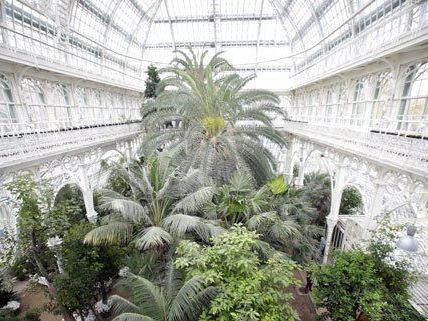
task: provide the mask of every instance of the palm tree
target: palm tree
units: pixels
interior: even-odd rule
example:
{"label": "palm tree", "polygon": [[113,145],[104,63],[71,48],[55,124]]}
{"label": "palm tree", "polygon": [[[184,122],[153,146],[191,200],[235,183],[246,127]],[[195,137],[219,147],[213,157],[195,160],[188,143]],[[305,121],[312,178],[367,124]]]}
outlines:
{"label": "palm tree", "polygon": [[[272,127],[271,117],[278,114],[284,115],[282,110],[278,107],[279,98],[271,92],[263,90],[243,89],[255,76],[243,78],[233,72],[230,64],[217,53],[205,64],[206,51],[199,58],[190,48],[190,56],[181,51],[177,52],[179,57],[173,60],[175,67],[162,70],[161,72],[170,74],[158,84],[161,92],[155,100],[148,100],[143,107],[143,113],[149,115],[144,121],[148,132],[142,148],[144,155],[150,155],[160,147],[170,151],[178,164],[184,164],[183,170],[194,168],[201,169],[206,178],[221,184],[225,183],[237,169],[248,169],[259,183],[265,181],[276,166],[274,157],[266,146],[266,142],[271,142],[280,149],[287,143],[279,132]],[[171,128],[165,128],[164,124],[170,122],[176,124]]]}
{"label": "palm tree", "polygon": [[[123,165],[115,168],[115,175],[122,175],[124,180],[128,182],[131,190],[131,198],[111,190],[102,190],[101,195],[101,209],[106,210],[109,214],[102,218],[101,225],[95,228],[85,236],[85,241],[95,244],[125,244],[132,242],[139,250],[155,249],[163,249],[176,238],[180,238],[189,233],[193,233],[203,240],[207,240],[214,234],[220,230],[214,223],[197,216],[183,214],[180,209],[182,205],[186,209],[191,206],[195,208],[209,200],[215,191],[213,187],[200,185],[200,173],[195,171],[182,174],[179,169],[171,166],[170,158],[165,154],[161,157],[148,159],[142,167],[138,162]],[[179,202],[174,207],[174,203],[181,199],[185,202]]]}
{"label": "palm tree", "polygon": [[286,252],[290,254],[291,258],[299,263],[307,262],[313,259],[319,246],[320,237],[324,234],[324,229],[316,224],[318,213],[316,210],[307,199],[306,191],[302,189],[297,189],[290,186],[285,194],[276,196],[272,200],[271,206],[277,210],[281,215],[293,220],[297,224],[299,233],[296,233],[284,246]]}
{"label": "palm tree", "polygon": [[313,223],[317,217],[317,212],[306,199],[305,190],[289,187],[285,181],[283,175],[277,176],[258,189],[255,186],[253,177],[244,172],[235,172],[229,183],[218,188],[211,203],[210,201],[205,208],[204,212],[206,219],[218,219],[225,228],[230,228],[233,224],[240,223],[244,224],[248,229],[256,231],[261,235],[260,239],[278,250],[288,253],[291,257],[299,262],[307,262],[314,255],[319,244],[319,238],[323,233],[323,229]]}
{"label": "palm tree", "polygon": [[111,296],[114,312],[117,316],[112,320],[117,321],[190,321],[197,320],[203,309],[207,307],[211,299],[216,295],[217,291],[215,287],[211,286],[206,286],[206,282],[200,277],[196,276],[183,283],[174,268],[169,268],[167,275],[164,279],[162,286],[158,286],[145,278],[129,273],[123,283],[130,293],[130,300],[117,295]]}
{"label": "palm tree", "polygon": [[307,201],[311,203],[311,206],[317,210],[318,214],[313,223],[319,226],[324,227],[326,223],[326,216],[329,214],[331,201],[331,181],[330,177],[328,173],[317,172],[313,172],[306,175],[304,179],[304,185],[302,188],[304,191]]}
{"label": "palm tree", "polygon": [[284,250],[285,245],[289,243],[292,238],[299,234],[299,226],[291,216],[283,215],[276,208],[272,206],[273,195],[268,185],[264,185],[257,190],[253,177],[245,172],[235,172],[228,183],[218,188],[213,198],[212,202],[208,202],[203,213],[207,219],[218,219],[223,227],[229,228],[235,224],[244,224],[248,229],[256,231],[261,234],[261,241],[269,244],[279,250]]}

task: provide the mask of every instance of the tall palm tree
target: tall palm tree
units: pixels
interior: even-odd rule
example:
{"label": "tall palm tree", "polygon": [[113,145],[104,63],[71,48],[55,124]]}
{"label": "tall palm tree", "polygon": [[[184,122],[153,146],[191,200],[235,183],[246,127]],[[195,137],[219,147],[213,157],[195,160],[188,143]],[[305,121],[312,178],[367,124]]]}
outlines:
{"label": "tall palm tree", "polygon": [[[279,132],[272,127],[271,117],[284,114],[278,106],[279,99],[274,93],[264,90],[244,89],[247,84],[254,79],[254,76],[243,78],[234,72],[230,64],[217,53],[205,64],[206,51],[199,57],[190,48],[190,55],[178,50],[178,58],[173,60],[175,66],[161,71],[168,74],[159,85],[161,92],[155,100],[147,100],[143,108],[143,113],[148,115],[144,122],[148,133],[143,144],[143,154],[149,155],[161,147],[172,152],[177,163],[184,165],[184,169],[198,168],[202,170],[206,178],[221,184],[225,183],[237,169],[248,169],[259,183],[266,180],[276,165],[274,157],[266,146],[267,140],[280,148],[287,143]],[[164,124],[170,122],[176,124],[171,128],[165,128]]]}
{"label": "tall palm tree", "polygon": [[101,225],[95,228],[85,236],[85,241],[95,244],[112,244],[132,242],[139,249],[144,250],[158,248],[164,248],[176,238],[181,238],[187,233],[193,233],[203,240],[207,240],[220,229],[211,222],[197,216],[183,214],[179,205],[174,207],[174,203],[183,198],[188,204],[191,199],[195,208],[209,200],[215,191],[213,187],[200,185],[200,175],[195,171],[182,174],[179,169],[171,166],[170,158],[165,153],[163,157],[151,158],[142,166],[137,162],[125,164],[121,167],[115,168],[115,175],[122,175],[129,184],[132,192],[130,198],[112,190],[102,190],[101,195],[101,208],[111,213],[102,218]]}
{"label": "tall palm tree", "polygon": [[258,189],[252,176],[245,172],[235,172],[228,183],[218,188],[214,196],[212,201],[207,203],[204,210],[204,214],[207,219],[218,219],[224,228],[229,228],[235,224],[240,223],[245,225],[248,229],[256,231],[261,234],[261,240],[280,250],[284,250],[286,244],[299,233],[299,226],[291,216],[283,215],[272,205],[273,196],[268,186],[264,185]]}
{"label": "tall palm tree", "polygon": [[203,309],[207,307],[211,299],[216,295],[217,291],[215,287],[210,286],[206,286],[206,282],[200,277],[196,276],[188,280],[184,284],[173,268],[170,267],[161,287],[144,278],[130,273],[127,275],[124,283],[130,294],[130,300],[117,295],[112,296],[113,311],[117,316],[112,320],[117,321],[190,321],[197,320]]}
{"label": "tall palm tree", "polygon": [[306,175],[304,179],[304,185],[302,188],[305,194],[307,201],[311,203],[311,206],[317,210],[318,214],[313,223],[319,226],[324,227],[326,223],[326,216],[329,214],[331,201],[331,179],[328,173],[317,172],[313,172]]}

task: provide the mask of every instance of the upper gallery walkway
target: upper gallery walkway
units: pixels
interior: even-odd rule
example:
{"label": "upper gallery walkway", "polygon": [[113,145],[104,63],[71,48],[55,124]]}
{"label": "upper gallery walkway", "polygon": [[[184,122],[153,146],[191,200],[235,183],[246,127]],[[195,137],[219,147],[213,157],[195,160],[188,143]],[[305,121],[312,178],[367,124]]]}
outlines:
{"label": "upper gallery walkway", "polygon": [[101,126],[76,129],[61,130],[22,134],[18,134],[0,137],[0,170],[8,168],[22,167],[36,163],[68,153],[78,153],[86,150],[90,150],[102,146],[116,144],[124,141],[128,141],[142,134],[141,123],[130,123],[103,125]]}
{"label": "upper gallery walkway", "polygon": [[313,142],[320,145],[333,148],[345,153],[363,157],[384,167],[388,167],[395,170],[407,172],[422,178],[428,178],[428,137],[408,137],[386,132],[366,132],[343,128],[330,127],[302,122],[292,121],[286,121],[281,130],[285,132]]}

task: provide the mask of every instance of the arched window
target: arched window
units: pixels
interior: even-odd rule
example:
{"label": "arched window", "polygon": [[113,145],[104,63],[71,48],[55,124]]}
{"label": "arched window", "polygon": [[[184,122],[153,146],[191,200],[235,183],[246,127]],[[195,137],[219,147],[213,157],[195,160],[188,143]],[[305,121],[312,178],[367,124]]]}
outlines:
{"label": "arched window", "polygon": [[81,87],[77,87],[75,91],[76,102],[78,106],[79,110],[78,117],[80,125],[88,125],[89,121],[86,117],[85,112],[89,105],[88,96],[86,89],[86,88]]}
{"label": "arched window", "polygon": [[366,109],[366,95],[365,95],[367,87],[367,78],[363,77],[356,82],[353,93],[352,109],[350,123],[355,126],[362,126],[364,123],[364,116]]}
{"label": "arched window", "polygon": [[341,85],[338,89],[337,98],[337,106],[336,119],[336,123],[340,125],[348,124],[347,119],[346,111],[347,103],[347,92],[345,86]]}
{"label": "arched window", "polygon": [[69,87],[65,84],[55,84],[54,91],[55,106],[54,106],[57,120],[60,122],[61,127],[65,127],[68,128],[72,127],[72,122],[75,117],[73,111],[71,97],[69,90]]}
{"label": "arched window", "polygon": [[329,123],[332,122],[333,118],[333,110],[334,106],[333,97],[333,93],[332,89],[328,89],[326,94],[325,111],[325,122]]}
{"label": "arched window", "polygon": [[14,123],[18,123],[18,118],[16,108],[14,101],[13,95],[8,79],[4,75],[0,75],[0,84],[1,88],[0,101],[0,127],[1,131],[6,130],[10,131],[10,126],[7,124]]}
{"label": "arched window", "polygon": [[397,129],[425,135],[428,134],[428,130],[427,126],[428,120],[428,66],[427,62],[421,62],[423,63],[416,64],[409,67],[405,75],[399,109],[397,117],[398,121]]}
{"label": "arched window", "polygon": [[390,126],[391,116],[391,102],[390,100],[392,95],[391,80],[391,72],[384,72],[377,75],[375,81],[375,86],[373,94],[373,100],[371,114],[370,127],[377,128],[386,129]]}
{"label": "arched window", "polygon": [[50,129],[51,125],[49,121],[51,117],[50,116],[47,107],[46,97],[40,81],[34,79],[24,78],[21,83],[22,90],[27,106],[25,113],[26,121],[30,126],[31,129],[40,130],[46,129]]}
{"label": "arched window", "polygon": [[296,119],[299,120],[306,120],[307,122],[307,111],[306,104],[307,106],[306,98],[306,94],[304,93],[300,93],[298,98],[296,100],[298,108],[298,114],[296,115]]}

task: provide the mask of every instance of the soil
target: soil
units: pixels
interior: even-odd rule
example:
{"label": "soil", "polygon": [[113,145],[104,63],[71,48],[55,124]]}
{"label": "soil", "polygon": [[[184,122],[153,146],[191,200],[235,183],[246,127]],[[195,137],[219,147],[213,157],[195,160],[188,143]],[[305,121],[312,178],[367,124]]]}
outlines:
{"label": "soil", "polygon": [[[19,296],[21,305],[18,316],[21,317],[28,311],[34,309],[43,309],[46,304],[49,303],[49,300],[42,285],[32,286],[29,285],[29,281],[20,281],[16,283],[14,289]],[[45,311],[40,314],[40,321],[62,321],[62,316],[58,315],[54,315]]]}

